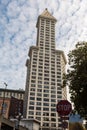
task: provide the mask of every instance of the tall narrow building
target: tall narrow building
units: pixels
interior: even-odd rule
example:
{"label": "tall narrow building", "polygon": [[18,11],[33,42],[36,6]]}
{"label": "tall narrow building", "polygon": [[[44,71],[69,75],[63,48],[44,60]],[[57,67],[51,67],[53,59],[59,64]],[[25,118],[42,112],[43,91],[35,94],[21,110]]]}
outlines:
{"label": "tall narrow building", "polygon": [[58,101],[62,99],[66,99],[66,88],[63,89],[61,88],[63,73],[65,73],[65,71],[66,59],[63,51],[55,49],[55,25],[57,21],[48,11],[46,8],[45,11],[40,15],[39,15],[36,26],[37,28],[37,37],[36,46],[31,46],[28,54],[29,58],[26,63],[27,68],[26,87],[25,92],[24,111],[24,117],[29,118],[33,118],[38,120],[42,123],[40,125],[41,130],[46,130],[50,129],[53,130],[57,130],[61,129],[61,124],[60,117],[58,117],[58,113],[56,111],[56,105]]}

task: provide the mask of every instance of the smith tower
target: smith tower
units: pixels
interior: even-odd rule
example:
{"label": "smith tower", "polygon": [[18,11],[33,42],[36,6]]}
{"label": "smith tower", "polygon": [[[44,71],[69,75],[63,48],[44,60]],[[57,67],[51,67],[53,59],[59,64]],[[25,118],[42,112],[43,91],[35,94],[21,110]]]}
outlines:
{"label": "smith tower", "polygon": [[36,46],[31,46],[28,54],[29,58],[26,63],[27,68],[26,87],[25,92],[24,111],[24,116],[27,118],[33,118],[39,120],[41,123],[41,128],[42,130],[46,130],[50,129],[52,130],[61,129],[61,125],[60,117],[58,117],[58,115],[56,111],[56,105],[58,101],[62,99],[66,99],[66,88],[63,89],[61,88],[62,80],[63,73],[65,73],[65,69],[66,61],[63,51],[55,49],[55,25],[57,21],[48,11],[46,8],[45,11],[40,15],[39,15],[36,26],[37,28],[37,37]]}

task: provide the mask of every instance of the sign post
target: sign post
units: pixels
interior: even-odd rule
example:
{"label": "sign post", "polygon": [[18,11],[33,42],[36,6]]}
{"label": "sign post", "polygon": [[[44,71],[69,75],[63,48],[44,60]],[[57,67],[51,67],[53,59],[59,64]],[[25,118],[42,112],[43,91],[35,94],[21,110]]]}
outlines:
{"label": "sign post", "polygon": [[72,106],[70,102],[67,100],[60,100],[57,104],[57,111],[60,116],[62,120],[62,128],[66,129],[68,126],[68,122],[66,121],[64,121],[69,119],[69,117],[68,116],[72,110]]}

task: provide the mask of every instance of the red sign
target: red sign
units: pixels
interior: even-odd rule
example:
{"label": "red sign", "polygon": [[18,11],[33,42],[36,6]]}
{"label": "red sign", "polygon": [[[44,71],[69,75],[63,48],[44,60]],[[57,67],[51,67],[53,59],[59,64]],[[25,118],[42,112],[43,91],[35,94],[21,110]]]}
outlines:
{"label": "red sign", "polygon": [[60,116],[64,116],[69,115],[72,110],[72,106],[71,103],[67,100],[60,100],[57,105],[57,112],[58,112]]}

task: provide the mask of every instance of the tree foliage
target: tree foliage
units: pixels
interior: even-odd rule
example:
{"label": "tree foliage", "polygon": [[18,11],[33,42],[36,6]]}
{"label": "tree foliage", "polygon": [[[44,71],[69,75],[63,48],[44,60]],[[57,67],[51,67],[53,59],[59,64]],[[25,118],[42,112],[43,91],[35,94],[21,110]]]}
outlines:
{"label": "tree foliage", "polygon": [[82,117],[86,117],[87,115],[87,42],[78,42],[76,45],[75,49],[69,52],[68,57],[70,67],[69,68],[66,75],[66,81],[69,87],[69,90],[71,94],[71,100],[74,104],[74,108]]}

